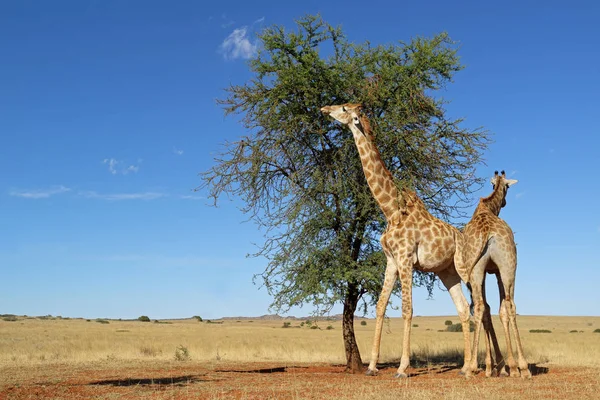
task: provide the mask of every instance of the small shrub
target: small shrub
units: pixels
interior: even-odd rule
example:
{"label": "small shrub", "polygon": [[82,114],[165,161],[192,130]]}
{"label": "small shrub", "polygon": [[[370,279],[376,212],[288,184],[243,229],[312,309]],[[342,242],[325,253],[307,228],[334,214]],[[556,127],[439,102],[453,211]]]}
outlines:
{"label": "small shrub", "polygon": [[528,332],[533,333],[552,333],[552,331],[547,329],[532,329]]}
{"label": "small shrub", "polygon": [[109,321],[105,319],[96,319],[97,324],[98,323],[105,324],[109,324]]}
{"label": "small shrub", "polygon": [[580,331],[576,330],[571,330],[570,333],[577,333]]}
{"label": "small shrub", "polygon": [[91,322],[91,320],[90,319],[86,319],[86,322]]}
{"label": "small shrub", "polygon": [[329,325],[329,327],[328,325],[326,329],[329,330],[333,330],[334,329],[332,325]]}
{"label": "small shrub", "polygon": [[310,327],[312,324],[313,323],[309,320],[306,320],[306,325]]}
{"label": "small shrub", "polygon": [[189,361],[190,359],[189,351],[186,346],[180,345],[176,348],[175,353],[175,360],[178,361]]}
{"label": "small shrub", "polygon": [[595,333],[600,333],[600,328],[596,329],[592,332]]}
{"label": "small shrub", "polygon": [[143,315],[139,317],[138,316],[138,321],[145,322],[151,322],[150,318],[147,316]]}
{"label": "small shrub", "polygon": [[161,353],[161,352],[153,347],[147,346],[143,346],[140,348],[140,352],[143,356],[150,357],[155,357],[159,354]]}
{"label": "small shrub", "polygon": [[450,320],[446,320],[444,324],[447,326],[449,326],[453,325],[452,321]]}
{"label": "small shrub", "polygon": [[130,332],[129,330],[125,329],[117,329],[116,332],[119,333]]}
{"label": "small shrub", "polygon": [[417,324],[413,324],[412,327],[416,327],[415,328],[420,326]]}
{"label": "small shrub", "polygon": [[318,329],[318,326],[317,325],[313,325],[309,328],[312,329]]}
{"label": "small shrub", "polygon": [[13,322],[18,320],[16,316],[14,315],[5,315],[2,319],[5,321],[9,322]]}
{"label": "small shrub", "polygon": [[[203,319],[199,316],[194,316],[193,318],[197,320],[199,322],[203,322]],[[240,321],[235,321],[238,322]]]}
{"label": "small shrub", "polygon": [[360,322],[361,326],[366,326],[367,324],[368,323],[364,320]]}
{"label": "small shrub", "polygon": [[[456,323],[458,324],[452,324],[447,326],[446,329],[447,332],[463,332],[462,324],[460,323]],[[474,332],[475,328],[475,324],[472,320],[471,322],[470,320],[469,327],[470,332]]]}
{"label": "small shrub", "polygon": [[300,323],[300,327],[302,327],[306,324],[303,322],[302,322]]}
{"label": "small shrub", "polygon": [[290,328],[291,324],[291,322],[283,322],[282,328]]}

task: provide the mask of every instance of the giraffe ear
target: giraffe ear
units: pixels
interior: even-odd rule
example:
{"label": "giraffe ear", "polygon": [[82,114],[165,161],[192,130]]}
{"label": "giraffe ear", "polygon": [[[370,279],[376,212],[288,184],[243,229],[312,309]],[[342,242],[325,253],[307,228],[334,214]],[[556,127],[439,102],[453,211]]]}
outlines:
{"label": "giraffe ear", "polygon": [[506,179],[505,181],[507,186],[509,186],[509,187],[517,183],[518,181],[519,180],[510,179]]}

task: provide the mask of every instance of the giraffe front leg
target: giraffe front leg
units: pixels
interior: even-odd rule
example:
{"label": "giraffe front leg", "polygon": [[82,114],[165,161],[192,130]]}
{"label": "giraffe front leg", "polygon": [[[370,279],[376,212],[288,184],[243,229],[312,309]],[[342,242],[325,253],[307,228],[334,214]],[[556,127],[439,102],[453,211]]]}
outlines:
{"label": "giraffe front leg", "polygon": [[376,367],[379,358],[380,346],[382,330],[386,308],[397,276],[397,269],[393,260],[389,256],[388,260],[384,282],[376,308],[376,325],[372,348],[371,358],[369,366],[366,372],[366,375],[371,376],[377,375],[378,371]]}
{"label": "giraffe front leg", "polygon": [[401,362],[396,374],[393,376],[396,378],[408,378],[406,371],[410,363],[410,337],[411,333],[413,309],[412,306],[412,264],[409,258],[398,263],[400,268],[399,273],[401,282],[402,302],[402,315],[404,322],[403,342],[402,351]]}
{"label": "giraffe front leg", "polygon": [[469,306],[462,290],[461,280],[455,269],[453,267],[441,272],[438,276],[448,291],[456,307],[463,329],[464,351],[464,361],[461,369],[460,374],[464,375],[470,364],[471,356],[470,323],[470,319]]}

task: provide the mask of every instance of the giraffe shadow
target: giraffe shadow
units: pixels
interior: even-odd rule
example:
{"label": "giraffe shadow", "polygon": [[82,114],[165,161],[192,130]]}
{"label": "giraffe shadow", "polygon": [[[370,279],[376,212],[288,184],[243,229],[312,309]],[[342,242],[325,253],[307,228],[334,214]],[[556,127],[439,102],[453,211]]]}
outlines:
{"label": "giraffe shadow", "polygon": [[162,385],[181,386],[185,386],[189,384],[203,381],[200,376],[194,375],[186,375],[184,376],[156,378],[129,378],[105,380],[96,381],[88,383],[88,385],[98,385],[117,386],[115,387],[124,386],[126,387],[131,386],[139,386]]}
{"label": "giraffe shadow", "polygon": [[[273,367],[271,368],[265,368],[245,370],[226,369],[226,370],[221,369],[216,371],[216,372],[227,373],[247,373],[262,374],[279,373],[283,373],[287,372],[287,367]],[[305,367],[289,367],[292,368],[307,368]]]}
{"label": "giraffe shadow", "polygon": [[541,367],[536,365],[537,364],[530,363],[529,365],[528,363],[528,368],[532,375],[535,376],[549,373],[549,368],[545,367]]}

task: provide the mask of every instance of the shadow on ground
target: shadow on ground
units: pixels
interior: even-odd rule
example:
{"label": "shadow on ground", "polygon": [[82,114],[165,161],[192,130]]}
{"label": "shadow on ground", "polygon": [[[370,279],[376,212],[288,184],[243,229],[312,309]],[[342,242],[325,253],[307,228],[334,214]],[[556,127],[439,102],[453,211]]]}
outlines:
{"label": "shadow on ground", "polygon": [[88,385],[99,385],[122,386],[167,385],[183,386],[189,384],[202,381],[201,376],[189,375],[184,376],[157,378],[128,378],[96,381],[88,383]]}

